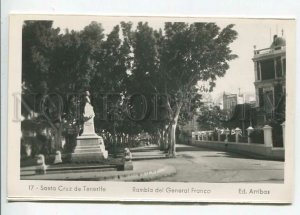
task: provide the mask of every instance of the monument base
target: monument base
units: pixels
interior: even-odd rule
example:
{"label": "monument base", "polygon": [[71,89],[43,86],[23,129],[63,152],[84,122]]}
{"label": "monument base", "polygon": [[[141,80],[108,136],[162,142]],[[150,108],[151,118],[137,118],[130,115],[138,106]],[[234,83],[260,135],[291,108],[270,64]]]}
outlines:
{"label": "monument base", "polygon": [[96,134],[91,134],[89,135],[84,135],[77,137],[77,144],[73,154],[71,154],[71,162],[74,163],[97,163],[102,161],[108,157],[108,153],[105,149],[104,143],[102,137],[101,137]]}
{"label": "monument base", "polygon": [[133,170],[133,165],[132,161],[126,161],[124,164],[124,168],[125,172],[127,170]]}

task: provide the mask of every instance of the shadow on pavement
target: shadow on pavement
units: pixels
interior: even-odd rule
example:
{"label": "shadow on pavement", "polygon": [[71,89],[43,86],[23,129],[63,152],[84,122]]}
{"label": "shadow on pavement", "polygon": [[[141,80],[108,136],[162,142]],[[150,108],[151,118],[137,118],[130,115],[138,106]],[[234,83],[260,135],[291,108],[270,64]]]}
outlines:
{"label": "shadow on pavement", "polygon": [[215,151],[207,148],[194,147],[190,146],[179,146],[181,147],[176,147],[176,152],[180,152],[195,151]]}
{"label": "shadow on pavement", "polygon": [[[216,154],[210,155],[202,155],[202,157],[223,157],[232,158],[247,159],[264,160],[268,160],[273,161],[269,159],[260,155],[252,154],[247,155],[245,154],[233,152],[229,152],[217,150],[212,149],[203,147],[197,147],[186,145],[180,145],[176,147],[176,152],[186,152],[199,151],[203,151],[216,152]],[[283,160],[282,162],[284,162]]]}
{"label": "shadow on pavement", "polygon": [[233,158],[246,159],[265,160],[270,160],[268,159],[258,155],[253,154],[249,155],[240,154],[231,152],[218,152],[217,155],[204,155],[201,157],[222,157]]}
{"label": "shadow on pavement", "polygon": [[156,151],[160,151],[158,147],[139,147],[135,148],[130,148],[130,151],[133,152],[141,152]]}

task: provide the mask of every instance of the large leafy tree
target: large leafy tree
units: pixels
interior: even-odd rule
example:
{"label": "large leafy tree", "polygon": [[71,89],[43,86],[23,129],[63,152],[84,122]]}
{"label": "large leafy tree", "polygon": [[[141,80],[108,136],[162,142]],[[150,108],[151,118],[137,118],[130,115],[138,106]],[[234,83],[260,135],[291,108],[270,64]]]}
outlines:
{"label": "large leafy tree", "polygon": [[[137,91],[146,95],[148,102],[152,100],[148,97],[154,93],[159,94],[159,106],[157,106],[161,120],[161,124],[148,120],[144,121],[143,126],[146,129],[150,125],[156,128],[161,128],[165,136],[164,142],[169,142],[168,148],[170,156],[175,156],[176,130],[178,122],[184,122],[190,118],[192,113],[201,105],[201,96],[196,87],[198,81],[208,82],[210,87],[210,91],[214,89],[216,77],[222,77],[229,67],[228,62],[236,57],[231,51],[229,45],[237,38],[237,32],[233,29],[233,25],[229,25],[222,30],[214,23],[195,23],[189,24],[181,22],[173,23],[165,23],[165,27],[164,32],[154,30],[146,23],[139,22],[135,31],[131,30],[131,25],[123,23],[123,27],[126,31],[124,38],[128,41],[133,53],[132,66],[132,74],[129,78],[132,84],[128,88],[129,93]],[[157,110],[149,108],[150,116]]]}
{"label": "large leafy tree", "polygon": [[175,156],[175,143],[176,145],[175,135],[178,118],[185,98],[191,98],[191,90],[197,83],[200,80],[209,82],[212,90],[215,85],[215,80],[219,77],[224,76],[226,71],[229,67],[228,62],[237,57],[232,52],[229,46],[237,37],[237,32],[233,29],[233,25],[229,25],[222,30],[214,23],[195,23],[191,24],[179,23],[166,23],[165,28],[166,38],[165,47],[165,51],[163,54],[162,67],[168,81],[166,84],[166,90],[175,97],[173,105],[171,103],[169,106],[171,114],[171,141],[170,154]]}
{"label": "large leafy tree", "polygon": [[95,56],[96,64],[96,72],[91,82],[91,90],[93,98],[93,103],[96,114],[95,123],[98,130],[110,135],[107,141],[111,142],[115,149],[116,144],[123,134],[128,132],[124,128],[124,112],[123,108],[124,104],[124,97],[126,90],[127,71],[130,66],[127,59],[130,52],[128,45],[120,39],[120,26],[116,25],[108,35],[106,39],[101,46],[101,51]]}
{"label": "large leafy tree", "polygon": [[[77,125],[81,122],[77,118],[81,115],[78,111],[78,104],[81,98],[76,95],[88,87],[95,72],[95,54],[100,50],[100,46],[104,37],[103,30],[100,24],[93,22],[89,25],[79,32],[74,31],[62,33],[59,28],[54,29],[52,26],[52,21],[26,21],[23,26],[22,68],[23,98],[27,104],[36,112],[40,112],[37,122],[45,121],[54,131],[56,145],[60,145],[63,123]],[[28,115],[26,108],[22,108],[24,116]]]}
{"label": "large leafy tree", "polygon": [[51,65],[51,61],[56,44],[56,42],[60,29],[56,28],[57,29],[52,28],[52,21],[25,21],[23,25],[22,40],[22,82],[26,85],[26,89],[30,91],[39,91],[41,86],[41,82],[48,80]]}
{"label": "large leafy tree", "polygon": [[[57,129],[55,119],[60,119],[56,115],[58,108],[51,105],[57,101],[50,102],[45,99],[49,89],[49,85],[47,82],[51,77],[51,67],[54,53],[56,47],[56,43],[60,29],[58,28],[52,28],[52,21],[25,21],[23,25],[22,44],[22,99],[23,103],[22,110],[22,115],[25,116],[26,121],[23,121],[22,126],[29,122],[38,131],[46,127],[51,127],[54,131],[56,140],[59,140],[59,136],[56,131]],[[45,114],[37,116],[32,115],[31,112],[41,112]],[[31,121],[27,120],[30,115],[31,117]]]}

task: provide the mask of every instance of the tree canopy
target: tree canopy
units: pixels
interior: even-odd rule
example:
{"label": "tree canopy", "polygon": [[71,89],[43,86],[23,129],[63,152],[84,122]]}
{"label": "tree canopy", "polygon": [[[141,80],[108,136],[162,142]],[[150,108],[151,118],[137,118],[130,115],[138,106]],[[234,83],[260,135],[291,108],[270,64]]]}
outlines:
{"label": "tree canopy", "polygon": [[[225,75],[229,67],[229,62],[237,57],[230,49],[230,44],[238,37],[233,25],[229,25],[222,29],[215,23],[200,23],[166,22],[163,29],[154,29],[146,22],[140,22],[136,24],[123,22],[113,27],[111,31],[106,35],[100,23],[93,22],[80,31],[68,30],[62,31],[58,28],[53,28],[52,21],[25,21],[23,28],[23,52],[22,77],[24,98],[33,93],[41,94],[41,97],[53,93],[63,101],[63,108],[54,108],[53,112],[61,110],[59,122],[61,126],[65,121],[70,126],[80,126],[81,120],[80,107],[82,103],[80,93],[89,90],[92,96],[92,102],[96,114],[95,123],[97,131],[107,133],[112,137],[136,135],[142,132],[147,132],[156,137],[162,148],[167,149],[171,156],[175,156],[176,132],[177,124],[184,124],[201,105],[201,93],[197,87],[197,81],[203,81],[209,83],[211,92],[214,88],[216,79]],[[49,103],[53,103],[53,97]],[[116,137],[113,141],[118,141]]]}

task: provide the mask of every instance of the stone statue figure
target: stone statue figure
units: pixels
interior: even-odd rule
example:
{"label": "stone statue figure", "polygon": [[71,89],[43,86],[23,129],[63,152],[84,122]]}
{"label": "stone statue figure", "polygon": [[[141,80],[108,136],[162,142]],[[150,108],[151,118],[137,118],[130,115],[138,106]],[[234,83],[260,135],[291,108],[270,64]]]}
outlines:
{"label": "stone statue figure", "polygon": [[95,114],[93,108],[92,104],[91,106],[90,96],[89,98],[90,94],[89,91],[86,91],[85,96],[85,104],[83,117],[84,121],[83,131],[82,136],[91,135],[96,135],[95,133],[94,124],[94,120]]}
{"label": "stone statue figure", "polygon": [[87,90],[85,93],[85,104],[83,116],[84,120],[83,129],[83,133],[76,138],[76,146],[71,156],[71,162],[76,163],[87,163],[100,162],[108,157],[108,153],[105,149],[105,144],[104,146],[103,138],[95,133],[94,122],[95,113],[91,104],[90,98],[90,94]]}

